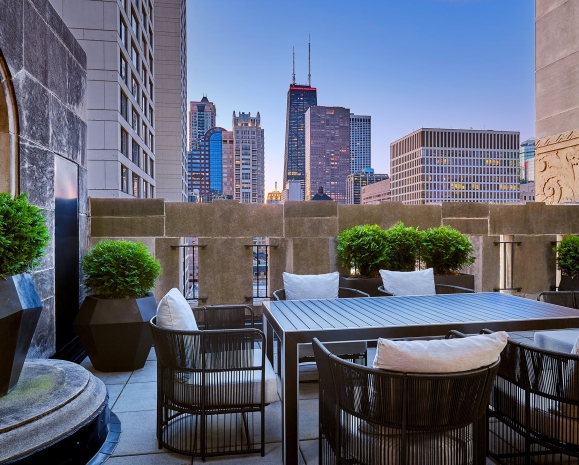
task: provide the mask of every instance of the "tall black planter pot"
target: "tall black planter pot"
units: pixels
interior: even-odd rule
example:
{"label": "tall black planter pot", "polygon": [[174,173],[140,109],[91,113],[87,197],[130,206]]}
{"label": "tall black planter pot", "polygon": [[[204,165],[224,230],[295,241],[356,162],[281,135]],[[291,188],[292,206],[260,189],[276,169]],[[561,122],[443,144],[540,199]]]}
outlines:
{"label": "tall black planter pot", "polygon": [[445,284],[462,287],[474,290],[475,285],[474,282],[474,275],[470,274],[459,274],[457,275],[435,275],[434,278],[435,284]]}
{"label": "tall black planter pot", "polygon": [[560,283],[558,289],[560,291],[566,291],[570,290],[575,291],[579,291],[579,277],[575,277],[562,275]]}
{"label": "tall black planter pot", "polygon": [[383,284],[382,278],[352,278],[348,277],[340,276],[339,286],[341,287],[357,289],[368,294],[372,297],[384,297],[384,294],[378,291],[378,287]]}
{"label": "tall black planter pot", "polygon": [[42,304],[29,274],[20,274],[18,275],[10,276],[5,279],[0,278],[0,397],[5,395],[16,386],[33,336],[42,310]]}
{"label": "tall black planter pot", "polygon": [[156,315],[157,304],[153,296],[149,296],[136,299],[103,299],[92,296],[86,297],[75,319],[73,326],[94,368],[103,372],[132,371],[143,367],[152,346],[152,335],[149,325],[149,320]]}

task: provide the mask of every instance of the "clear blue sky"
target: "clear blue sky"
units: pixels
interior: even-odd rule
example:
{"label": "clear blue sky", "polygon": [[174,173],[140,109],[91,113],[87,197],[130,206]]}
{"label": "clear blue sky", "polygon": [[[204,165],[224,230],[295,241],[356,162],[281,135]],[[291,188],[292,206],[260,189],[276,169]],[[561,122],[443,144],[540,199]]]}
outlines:
{"label": "clear blue sky", "polygon": [[284,151],[286,96],[292,73],[292,45],[296,48],[296,82],[307,83],[307,39],[311,30],[312,54],[312,86],[318,88],[318,105],[349,107],[353,113],[372,115],[372,165],[377,173],[389,173],[389,146],[391,142],[421,127],[467,128],[521,131],[521,141],[534,136],[534,0],[308,0],[254,0],[246,3],[233,0],[189,0],[187,6],[188,100],[199,100],[204,93],[217,105],[217,125],[230,130],[232,111],[260,112],[265,141],[266,192],[273,190],[276,180],[281,191]]}

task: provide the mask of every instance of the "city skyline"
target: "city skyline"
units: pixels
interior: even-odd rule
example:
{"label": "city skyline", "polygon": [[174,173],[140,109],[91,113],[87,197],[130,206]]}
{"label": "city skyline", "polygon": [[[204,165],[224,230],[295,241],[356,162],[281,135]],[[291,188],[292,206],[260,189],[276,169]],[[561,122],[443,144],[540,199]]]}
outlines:
{"label": "city skyline", "polygon": [[[266,192],[273,191],[276,180],[280,188],[283,178],[287,87],[292,77],[292,46],[295,46],[296,82],[307,82],[308,33],[311,29],[311,85],[318,89],[318,105],[349,107],[354,114],[370,115],[373,121],[372,164],[376,172],[390,173],[389,146],[391,142],[421,127],[442,127],[466,129],[519,130],[523,140],[534,136],[534,6],[527,2],[515,0],[506,4],[495,0],[466,1],[417,0],[400,4],[370,2],[352,7],[350,2],[334,1],[330,12],[327,0],[314,4],[298,1],[289,8],[283,4],[256,0],[257,14],[250,14],[238,4],[219,1],[189,7],[188,56],[190,62],[211,61],[212,66],[189,66],[188,102],[207,94],[218,108],[216,125],[226,127],[232,111],[238,108],[252,108],[260,112],[263,126],[269,129],[265,147]],[[251,60],[237,60],[238,51],[244,47],[234,26],[240,21],[261,33],[260,55]],[[199,24],[193,18],[219,16],[220,22]],[[209,47],[203,47],[208,33],[216,37]],[[339,28],[345,28],[346,34],[330,35]],[[235,68],[236,80],[231,81],[229,69]],[[477,33],[473,33],[473,17],[476,21]],[[415,24],[412,28],[401,27],[407,23]]]}

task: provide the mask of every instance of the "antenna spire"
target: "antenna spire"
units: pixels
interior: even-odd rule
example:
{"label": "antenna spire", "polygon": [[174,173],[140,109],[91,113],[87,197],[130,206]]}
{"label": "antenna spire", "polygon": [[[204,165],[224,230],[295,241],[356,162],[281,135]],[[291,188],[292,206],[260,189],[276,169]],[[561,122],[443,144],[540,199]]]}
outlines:
{"label": "antenna spire", "polygon": [[295,85],[295,47],[292,47],[292,59],[293,65],[292,70],[293,68],[292,75],[292,84]]}
{"label": "antenna spire", "polygon": [[308,34],[308,87],[311,87],[311,60],[310,41],[310,31]]}

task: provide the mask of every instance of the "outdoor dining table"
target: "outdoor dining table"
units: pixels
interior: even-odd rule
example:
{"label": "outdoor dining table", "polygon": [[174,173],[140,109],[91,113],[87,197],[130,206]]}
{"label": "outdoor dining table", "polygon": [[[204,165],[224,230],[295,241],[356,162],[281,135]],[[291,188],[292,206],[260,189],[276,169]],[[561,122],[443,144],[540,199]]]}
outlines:
{"label": "outdoor dining table", "polygon": [[579,310],[494,292],[418,296],[359,298],[344,299],[267,301],[263,303],[263,326],[267,342],[266,353],[273,365],[273,346],[274,334],[279,340],[281,355],[282,423],[283,460],[285,464],[297,464],[299,451],[299,430],[298,407],[299,388],[298,365],[298,345],[312,342],[314,336],[322,342],[339,341],[368,341],[380,338],[399,338],[433,336],[442,336],[453,329],[466,333],[477,333],[484,328],[492,330],[517,331],[556,329],[579,327]]}

